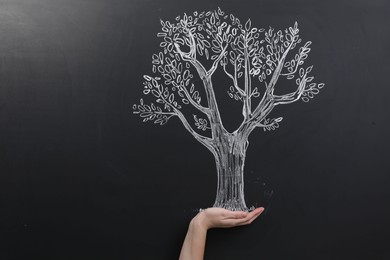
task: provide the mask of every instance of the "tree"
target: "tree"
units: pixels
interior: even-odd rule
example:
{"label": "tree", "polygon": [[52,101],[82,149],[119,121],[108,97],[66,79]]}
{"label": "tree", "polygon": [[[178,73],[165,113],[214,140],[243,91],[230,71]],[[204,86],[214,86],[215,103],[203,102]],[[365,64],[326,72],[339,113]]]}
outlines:
{"label": "tree", "polygon": [[[212,153],[216,162],[218,180],[216,198],[214,207],[221,207],[232,210],[248,210],[244,198],[244,165],[249,136],[254,129],[263,127],[264,131],[277,129],[283,118],[268,118],[269,114],[276,106],[294,103],[300,99],[307,103],[325,85],[313,83],[314,76],[308,76],[314,66],[302,67],[310,51],[310,40],[302,45],[297,22],[287,29],[275,31],[271,26],[268,30],[253,27],[250,18],[243,24],[233,14],[227,15],[219,7],[217,11],[195,12],[176,17],[175,22],[161,21],[162,31],[156,35],[161,38],[161,52],[152,55],[152,75],[144,75],[143,94],[152,96],[156,103],[146,104],[143,99],[133,106],[133,113],[137,114],[145,121],[150,121],[163,126],[169,119],[177,117],[192,136]],[[216,99],[213,78],[217,70],[231,82],[231,86],[225,86],[229,97],[242,103],[242,122],[235,131],[229,132],[224,127]],[[286,82],[296,84],[292,91],[284,94],[275,94],[275,86],[282,77]],[[190,106],[197,113],[192,115],[193,121],[189,120],[185,106]]]}

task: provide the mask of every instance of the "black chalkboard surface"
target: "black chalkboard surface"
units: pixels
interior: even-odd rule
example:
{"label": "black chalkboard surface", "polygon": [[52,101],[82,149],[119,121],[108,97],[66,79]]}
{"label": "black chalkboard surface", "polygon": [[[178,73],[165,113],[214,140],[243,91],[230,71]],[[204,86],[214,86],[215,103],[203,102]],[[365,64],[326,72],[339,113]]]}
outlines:
{"label": "black chalkboard surface", "polygon": [[[297,20],[303,41],[312,41],[308,62],[314,65],[313,69],[317,82],[325,82],[325,87],[307,104],[301,101],[274,108],[272,117],[284,117],[276,131],[255,130],[250,136],[245,165],[245,198],[248,206],[266,206],[266,212],[249,227],[209,231],[204,259],[390,259],[390,159],[389,84],[390,2],[384,0],[358,1],[281,0],[265,1],[81,0],[0,0],[0,259],[177,259],[188,224],[198,209],[213,206],[217,182],[215,161],[211,153],[188,133],[176,117],[163,126],[142,122],[138,115],[133,114],[132,106],[142,98],[144,75],[151,72],[153,53],[159,52],[161,39],[155,36],[161,29],[160,19],[172,21],[180,14],[222,9],[246,22],[249,17],[253,27],[283,29],[292,26]],[[235,126],[234,119],[243,117],[222,87],[218,86],[221,115],[229,129]]]}

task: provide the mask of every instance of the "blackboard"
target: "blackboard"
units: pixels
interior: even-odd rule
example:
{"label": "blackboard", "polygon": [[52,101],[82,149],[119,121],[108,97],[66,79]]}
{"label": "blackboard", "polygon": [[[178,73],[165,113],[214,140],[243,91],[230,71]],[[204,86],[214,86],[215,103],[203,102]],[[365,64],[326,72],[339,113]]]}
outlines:
{"label": "blackboard", "polygon": [[[298,22],[302,38],[313,42],[309,58],[314,67],[316,79],[327,85],[310,103],[299,102],[275,109],[275,116],[285,117],[279,129],[269,132],[258,130],[251,134],[245,167],[245,194],[248,205],[265,206],[267,211],[251,226],[234,229],[211,230],[207,239],[205,259],[389,259],[390,207],[390,155],[389,90],[390,3],[384,0],[358,1],[316,1],[295,0],[259,1],[87,0],[0,0],[0,213],[0,259],[177,259],[188,224],[199,208],[211,207],[215,199],[216,181],[215,163],[211,154],[188,134],[178,120],[172,120],[162,127],[144,123],[130,108],[142,97],[143,75],[150,72],[152,54],[158,51],[159,39],[155,36],[161,29],[160,20],[173,20],[177,15],[220,8],[244,20],[251,18],[252,26],[282,29]],[[233,107],[225,106],[224,116],[231,125],[229,115],[234,115]],[[221,98],[221,104],[228,104],[228,99]]]}

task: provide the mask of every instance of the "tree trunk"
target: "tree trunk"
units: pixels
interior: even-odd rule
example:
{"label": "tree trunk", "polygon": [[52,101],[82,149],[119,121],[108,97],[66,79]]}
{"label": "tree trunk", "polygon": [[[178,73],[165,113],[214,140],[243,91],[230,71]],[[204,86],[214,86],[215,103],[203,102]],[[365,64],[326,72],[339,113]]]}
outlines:
{"label": "tree trunk", "polygon": [[218,177],[216,199],[213,207],[221,207],[229,210],[238,211],[248,211],[244,197],[244,167],[247,144],[247,141],[239,138],[230,137],[226,142],[221,142],[219,148],[215,154],[217,173]]}

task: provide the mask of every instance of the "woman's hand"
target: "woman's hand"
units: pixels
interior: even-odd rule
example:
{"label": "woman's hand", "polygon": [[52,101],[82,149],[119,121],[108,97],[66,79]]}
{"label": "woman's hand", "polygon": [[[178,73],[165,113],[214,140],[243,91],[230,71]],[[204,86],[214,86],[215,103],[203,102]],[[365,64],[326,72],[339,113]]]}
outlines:
{"label": "woman's hand", "polygon": [[250,224],[264,211],[264,207],[259,207],[261,208],[257,208],[251,212],[237,211],[232,211],[221,208],[208,208],[198,213],[198,215],[194,217],[193,222],[199,226],[207,230],[213,228],[228,228],[233,227]]}
{"label": "woman's hand", "polygon": [[252,223],[264,210],[264,208],[260,207],[251,212],[235,211],[231,211],[221,208],[209,208],[198,213],[191,221],[182,248],[179,259],[182,260],[201,260],[203,259],[207,230],[214,228],[227,228],[245,225]]}

